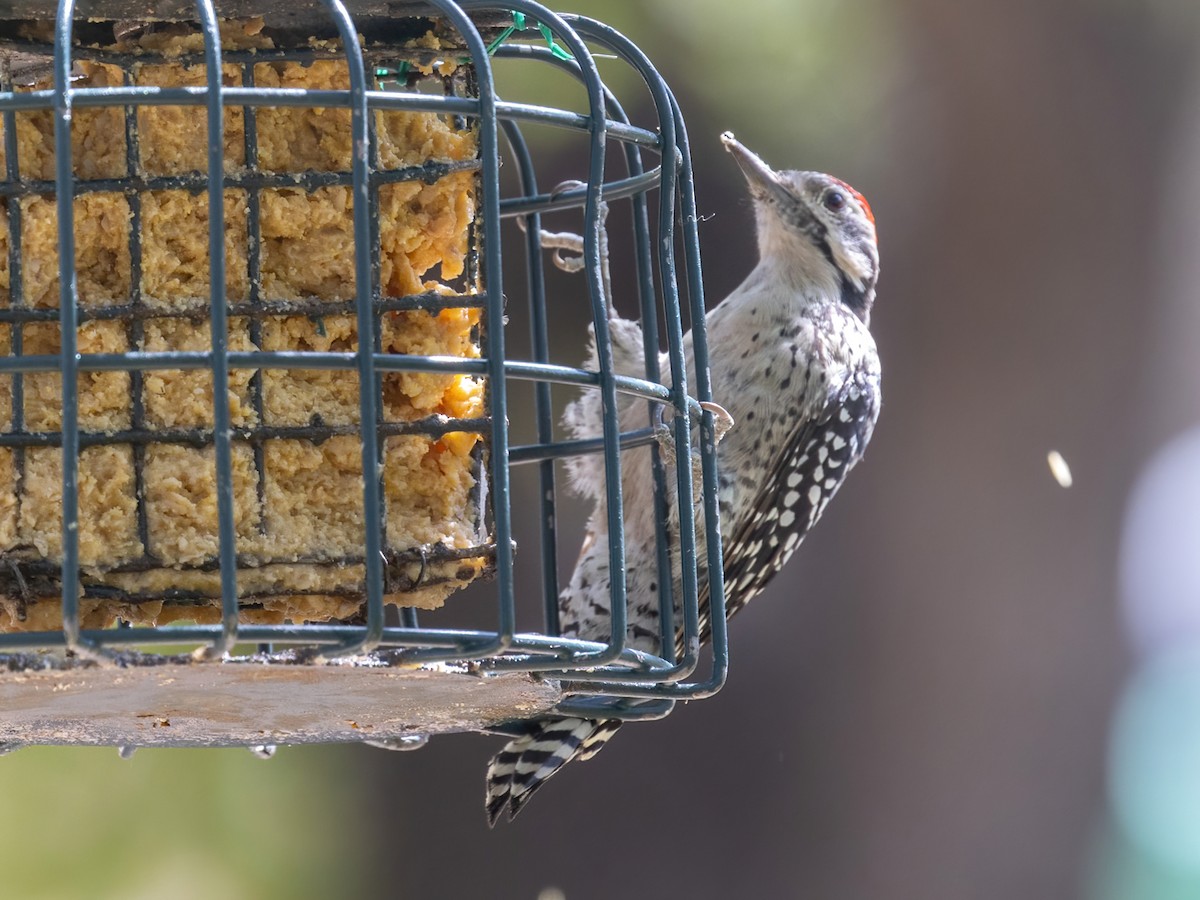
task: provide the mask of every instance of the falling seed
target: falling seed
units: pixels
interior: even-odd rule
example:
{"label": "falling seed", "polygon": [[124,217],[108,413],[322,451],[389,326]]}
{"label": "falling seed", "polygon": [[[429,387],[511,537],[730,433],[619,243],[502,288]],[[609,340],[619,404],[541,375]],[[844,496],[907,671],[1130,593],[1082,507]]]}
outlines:
{"label": "falling seed", "polygon": [[1073,483],[1071,471],[1064,457],[1057,450],[1051,450],[1047,456],[1047,461],[1052,475],[1062,488],[1070,488]]}

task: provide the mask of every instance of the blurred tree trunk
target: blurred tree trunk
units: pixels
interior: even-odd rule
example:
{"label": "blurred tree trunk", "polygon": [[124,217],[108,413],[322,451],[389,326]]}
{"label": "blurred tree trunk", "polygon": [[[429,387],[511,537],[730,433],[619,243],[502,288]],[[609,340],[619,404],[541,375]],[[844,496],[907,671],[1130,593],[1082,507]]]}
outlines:
{"label": "blurred tree trunk", "polygon": [[[1172,199],[1160,159],[1178,103],[1186,43],[1120,3],[970,0],[907,0],[890,8],[901,27],[906,78],[879,128],[880,184],[866,187],[879,216],[884,267],[874,327],[885,362],[884,412],[868,457],[787,571],[733,628],[732,678],[722,695],[652,725],[628,727],[594,763],[571,767],[512,828],[484,834],[482,764],[498,743],[468,738],[435,740],[431,749],[402,758],[356,750],[355,761],[374,770],[380,883],[416,896],[534,897],[545,885],[559,885],[569,899],[657,896],[707,898],[735,896],[987,900],[1073,896],[1101,807],[1107,718],[1124,657],[1115,612],[1114,557],[1124,496],[1138,461],[1162,435],[1146,435],[1140,372],[1152,351],[1159,205]],[[735,110],[718,124],[691,117],[703,211],[721,214],[702,229],[710,297],[717,300],[742,278],[754,251],[740,185],[706,131],[737,126]],[[702,106],[705,72],[676,59],[663,65],[686,111]],[[1052,481],[1045,460],[1049,449],[1061,450],[1075,470],[1075,488],[1065,492]],[[789,136],[820,125],[784,119],[770,160],[787,163]]]}
{"label": "blurred tree trunk", "polygon": [[[922,125],[896,162],[884,233],[885,273],[876,329],[885,352],[886,402],[875,446],[837,519],[841,532],[817,535],[831,553],[860,541],[870,564],[847,567],[838,589],[845,605],[823,611],[847,643],[830,649],[836,696],[844,728],[823,772],[805,776],[833,816],[839,852],[806,857],[814,896],[924,898],[1068,897],[1079,892],[1083,864],[1102,805],[1107,719],[1123,655],[1115,609],[1115,557],[1124,499],[1137,462],[1153,445],[1141,408],[1147,399],[1137,374],[1152,350],[1160,201],[1171,197],[1160,157],[1180,95],[1170,74],[1183,60],[1145,16],[1121,14],[1115,4],[909,1],[912,54],[922,65]],[[1064,493],[1051,479],[1044,459],[1051,448],[1062,451],[1075,468],[1075,488]],[[832,580],[846,560],[821,556]],[[931,146],[936,172],[922,171],[925,146]]]}

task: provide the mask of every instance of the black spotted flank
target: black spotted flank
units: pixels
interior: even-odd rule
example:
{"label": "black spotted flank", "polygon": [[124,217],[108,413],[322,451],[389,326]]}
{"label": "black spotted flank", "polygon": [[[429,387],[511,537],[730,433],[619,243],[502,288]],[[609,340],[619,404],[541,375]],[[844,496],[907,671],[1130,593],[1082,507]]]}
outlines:
{"label": "black spotted flank", "polygon": [[[760,592],[788,561],[861,456],[870,437],[879,409],[878,385],[874,379],[861,373],[847,383],[819,416],[796,428],[776,456],[776,461],[757,497],[757,503],[742,520],[734,524],[734,532],[724,548],[724,573],[727,616],[733,614]],[[700,636],[702,643],[709,639],[708,595],[701,595],[703,629]]]}

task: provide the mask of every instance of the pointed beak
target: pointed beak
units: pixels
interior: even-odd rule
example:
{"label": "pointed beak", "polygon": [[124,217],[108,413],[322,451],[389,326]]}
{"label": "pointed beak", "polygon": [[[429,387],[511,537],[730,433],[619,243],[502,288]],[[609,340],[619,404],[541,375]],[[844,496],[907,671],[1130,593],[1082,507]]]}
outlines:
{"label": "pointed beak", "polygon": [[772,195],[786,195],[787,191],[780,181],[778,174],[757,155],[736,139],[731,132],[727,131],[720,136],[727,151],[733,155],[744,175],[755,198],[762,198]]}

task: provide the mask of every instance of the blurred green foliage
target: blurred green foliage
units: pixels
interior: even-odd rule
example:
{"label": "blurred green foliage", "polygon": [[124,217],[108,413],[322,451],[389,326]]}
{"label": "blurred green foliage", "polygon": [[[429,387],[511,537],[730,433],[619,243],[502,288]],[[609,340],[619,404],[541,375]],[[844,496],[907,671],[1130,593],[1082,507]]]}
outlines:
{"label": "blurred green foliage", "polygon": [[[863,144],[862,134],[877,133],[897,84],[897,26],[888,4],[878,0],[767,0],[733,5],[713,0],[576,0],[550,7],[600,20],[633,40],[655,64],[676,93],[696,141],[730,127],[759,149],[822,151],[847,160],[852,168],[869,165],[882,154],[880,147]],[[569,76],[548,75],[546,65],[512,62],[498,67],[499,90],[504,98],[586,111],[586,95]],[[649,94],[639,87],[636,73],[623,62],[604,58],[601,48],[593,48],[601,77],[623,101],[636,122],[638,102],[649,104]],[[513,34],[508,40],[545,46],[536,30]],[[547,147],[557,147],[571,136],[553,129],[543,129]]]}
{"label": "blurred green foliage", "polygon": [[285,748],[267,762],[242,749],[143,749],[125,761],[111,748],[34,748],[24,749],[0,759],[0,796],[7,814],[0,825],[3,896],[26,899],[83,897],[90,898],[272,898],[351,895],[363,886],[358,873],[366,872],[352,819],[364,791],[351,767],[340,764],[338,748]]}

